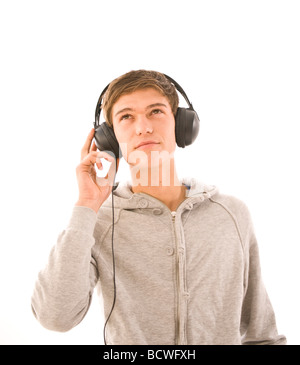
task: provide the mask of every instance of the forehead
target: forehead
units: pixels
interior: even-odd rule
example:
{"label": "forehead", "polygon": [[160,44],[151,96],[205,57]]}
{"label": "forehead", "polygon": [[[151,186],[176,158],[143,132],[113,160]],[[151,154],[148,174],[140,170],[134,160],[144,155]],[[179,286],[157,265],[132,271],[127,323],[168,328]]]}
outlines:
{"label": "forehead", "polygon": [[152,88],[146,88],[148,89],[143,89],[135,91],[131,93],[122,95],[115,103],[112,109],[112,116],[120,110],[126,108],[134,109],[135,110],[144,109],[148,106],[152,104],[158,103],[162,103],[166,105],[170,108],[170,105],[168,100],[163,94],[156,90]]}

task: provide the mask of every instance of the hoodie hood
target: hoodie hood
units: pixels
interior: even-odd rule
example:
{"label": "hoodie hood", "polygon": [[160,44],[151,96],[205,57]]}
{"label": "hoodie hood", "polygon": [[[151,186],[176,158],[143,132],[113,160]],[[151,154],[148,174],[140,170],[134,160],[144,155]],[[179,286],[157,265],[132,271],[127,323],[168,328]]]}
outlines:
{"label": "hoodie hood", "polygon": [[[133,193],[131,189],[132,187],[131,183],[128,181],[121,183],[117,183],[117,187],[114,192],[114,207],[121,209],[153,208],[161,207],[163,203],[154,197],[145,193]],[[214,186],[205,184],[193,178],[185,178],[180,180],[182,184],[186,186],[186,197],[188,201],[193,203],[193,204],[202,202],[216,194],[219,190]],[[111,194],[110,196],[103,205],[105,207],[111,207]]]}

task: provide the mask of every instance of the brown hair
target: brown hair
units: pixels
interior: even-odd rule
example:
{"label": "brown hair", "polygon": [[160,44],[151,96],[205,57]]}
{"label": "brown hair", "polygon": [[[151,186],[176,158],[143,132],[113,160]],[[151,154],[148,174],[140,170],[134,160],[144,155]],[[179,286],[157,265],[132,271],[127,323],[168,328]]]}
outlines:
{"label": "brown hair", "polygon": [[109,126],[113,127],[112,116],[111,114],[113,106],[122,95],[128,94],[141,89],[152,88],[159,92],[168,99],[172,111],[175,117],[177,111],[179,100],[175,86],[166,78],[164,74],[154,71],[138,70],[136,71],[131,71],[117,78],[111,82],[103,98],[101,109],[103,109],[105,119]]}

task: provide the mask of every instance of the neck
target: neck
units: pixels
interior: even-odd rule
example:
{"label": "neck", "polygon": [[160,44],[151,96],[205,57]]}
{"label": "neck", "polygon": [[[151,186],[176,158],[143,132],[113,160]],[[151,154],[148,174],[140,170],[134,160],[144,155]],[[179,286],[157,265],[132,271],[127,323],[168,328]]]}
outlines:
{"label": "neck", "polygon": [[174,159],[172,159],[169,166],[165,169],[162,163],[156,168],[139,169],[137,174],[135,169],[131,169],[132,187],[132,191],[135,193],[144,193],[154,197],[164,203],[171,211],[175,211],[180,204],[186,197],[186,187],[180,183],[175,168]]}

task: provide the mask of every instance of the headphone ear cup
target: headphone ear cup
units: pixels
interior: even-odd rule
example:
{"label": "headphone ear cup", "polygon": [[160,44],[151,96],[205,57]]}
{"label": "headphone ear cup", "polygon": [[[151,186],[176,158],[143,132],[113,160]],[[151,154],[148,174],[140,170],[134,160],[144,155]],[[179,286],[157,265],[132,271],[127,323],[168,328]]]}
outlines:
{"label": "headphone ear cup", "polygon": [[175,118],[175,132],[176,142],[178,146],[183,148],[193,143],[198,135],[199,131],[200,122],[199,118],[197,114],[193,109],[189,108],[182,108],[178,107],[177,112]]}
{"label": "headphone ear cup", "polygon": [[184,148],[185,146],[185,139],[184,135],[185,125],[185,109],[180,107],[178,107],[177,112],[175,118],[175,132],[176,142],[178,146]]}
{"label": "headphone ear cup", "polygon": [[99,125],[95,131],[94,135],[96,147],[101,151],[111,152],[113,153],[115,158],[121,158],[122,156],[121,150],[120,150],[118,141],[117,140],[114,132],[112,128],[105,122]]}

